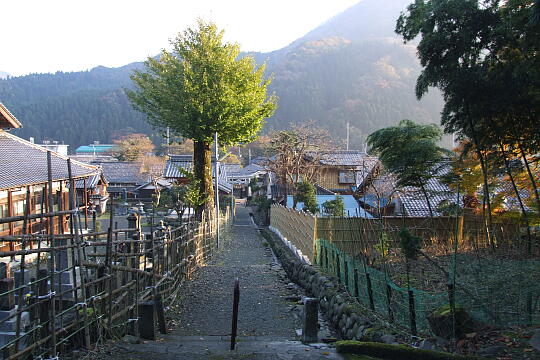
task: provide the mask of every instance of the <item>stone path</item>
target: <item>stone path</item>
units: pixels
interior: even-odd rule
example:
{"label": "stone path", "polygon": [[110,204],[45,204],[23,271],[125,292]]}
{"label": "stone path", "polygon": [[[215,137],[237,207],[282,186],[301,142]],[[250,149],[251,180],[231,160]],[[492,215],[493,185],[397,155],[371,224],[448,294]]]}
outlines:
{"label": "stone path", "polygon": [[[279,359],[290,360],[313,359],[342,359],[333,349],[321,343],[309,346],[299,343],[295,330],[302,328],[300,316],[302,306],[296,298],[300,291],[294,284],[289,284],[284,273],[265,240],[260,236],[257,228],[249,216],[249,210],[243,206],[238,206],[236,216],[231,231],[223,236],[221,249],[208,264],[197,271],[192,280],[185,284],[176,308],[168,314],[175,327],[169,334],[162,336],[156,341],[151,341],[140,344],[129,344],[121,341],[100,358],[105,359],[151,359],[158,358],[162,360],[177,359]],[[235,277],[240,279],[240,296],[237,350],[228,351],[230,341],[232,298]]]}

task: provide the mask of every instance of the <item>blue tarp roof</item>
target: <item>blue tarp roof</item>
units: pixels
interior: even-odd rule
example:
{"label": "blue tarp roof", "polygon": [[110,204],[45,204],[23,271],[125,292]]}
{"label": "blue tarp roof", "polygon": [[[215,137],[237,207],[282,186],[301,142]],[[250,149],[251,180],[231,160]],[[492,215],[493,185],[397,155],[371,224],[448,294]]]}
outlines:
{"label": "blue tarp roof", "polygon": [[[359,206],[355,198],[351,195],[342,195],[343,200],[345,209],[346,216],[358,216],[366,218],[372,218],[372,216]],[[317,195],[317,201],[320,209],[322,209],[322,204],[327,201],[334,200],[336,197],[336,195]],[[287,201],[287,207],[292,208],[293,206],[293,196],[288,194]],[[296,208],[299,209],[303,209],[303,203],[299,202]]]}
{"label": "blue tarp roof", "polygon": [[110,151],[115,145],[107,145],[103,144],[101,145],[89,145],[81,146],[76,149],[76,153],[98,153]]}

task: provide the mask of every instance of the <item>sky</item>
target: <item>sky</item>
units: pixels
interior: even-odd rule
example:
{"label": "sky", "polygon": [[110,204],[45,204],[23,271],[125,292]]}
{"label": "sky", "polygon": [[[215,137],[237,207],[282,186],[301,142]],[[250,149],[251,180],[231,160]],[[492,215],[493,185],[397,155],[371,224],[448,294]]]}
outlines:
{"label": "sky", "polygon": [[163,48],[169,49],[169,40],[186,28],[194,25],[198,17],[216,22],[219,27],[225,30],[225,40],[240,43],[242,51],[270,51],[282,48],[340,12],[361,0],[273,0],[269,1],[251,0],[94,0],[7,0],[0,2],[0,70],[16,76],[32,73],[87,70],[97,66],[117,67],[156,55]]}

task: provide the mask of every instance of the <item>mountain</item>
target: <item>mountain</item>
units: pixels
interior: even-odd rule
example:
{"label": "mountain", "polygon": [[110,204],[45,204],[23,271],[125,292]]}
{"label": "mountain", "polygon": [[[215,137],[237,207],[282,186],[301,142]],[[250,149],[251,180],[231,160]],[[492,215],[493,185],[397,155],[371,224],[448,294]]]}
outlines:
{"label": "mountain", "polygon": [[[406,118],[425,123],[438,123],[442,106],[441,96],[435,91],[419,102],[414,95],[415,80],[421,70],[412,45],[403,45],[394,34],[395,21],[411,0],[364,0],[332,18],[282,49],[267,53],[248,52],[260,63],[267,62],[267,73],[274,78],[270,89],[279,97],[278,110],[267,122],[263,132],[288,128],[294,123],[310,121],[327,128],[338,138],[343,139],[346,133],[346,124],[350,123],[351,147],[361,148],[368,133],[380,128],[398,123],[401,119]],[[133,110],[123,92],[124,88],[132,86],[128,75],[135,69],[142,68],[142,63],[133,63],[119,68],[98,67],[86,72],[38,74],[0,80],[0,98],[23,123],[23,128],[15,131],[18,135],[26,138],[33,136],[38,141],[45,139],[63,140],[74,147],[97,140],[109,143],[114,136],[130,131],[150,133],[157,139],[159,134],[148,126],[143,115]]]}
{"label": "mountain", "polygon": [[10,74],[6,72],[2,71],[0,71],[0,79],[6,79],[9,75],[10,77]]}

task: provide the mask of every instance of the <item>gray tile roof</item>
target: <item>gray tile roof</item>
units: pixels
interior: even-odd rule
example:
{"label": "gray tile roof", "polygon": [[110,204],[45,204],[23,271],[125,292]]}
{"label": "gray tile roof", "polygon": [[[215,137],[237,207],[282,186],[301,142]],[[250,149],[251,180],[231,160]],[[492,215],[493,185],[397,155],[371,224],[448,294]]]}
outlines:
{"label": "gray tile roof", "polygon": [[[91,189],[95,188],[98,184],[100,180],[102,175],[100,170],[99,172],[86,179],[86,187],[87,189]],[[75,188],[78,189],[84,189],[85,187],[85,181],[84,179],[80,179],[75,182]]]}
{"label": "gray tile roof", "polygon": [[[164,177],[167,179],[182,178],[186,177],[180,172],[180,168],[190,172],[193,171],[193,157],[190,155],[169,155],[170,157],[166,164],[164,172]],[[220,164],[219,179],[219,189],[225,192],[231,193],[232,189],[232,185],[226,179],[227,164]],[[212,176],[214,176],[215,168],[214,162],[212,165]],[[213,157],[213,161],[215,161],[215,157]]]}
{"label": "gray tile roof", "polygon": [[117,184],[132,184],[137,186],[149,181],[148,176],[140,172],[142,165],[140,162],[123,162],[119,161],[117,162],[107,162],[99,163],[103,171],[105,179],[110,183]]}
{"label": "gray tile roof", "polygon": [[166,164],[164,172],[164,178],[182,178],[185,176],[180,172],[180,168],[184,170],[189,172],[193,171],[193,157],[190,155],[170,155],[170,157]]}
{"label": "gray tile roof", "polygon": [[[43,183],[47,182],[47,149],[22,139],[7,132],[0,130],[0,189],[12,188],[27,185]],[[51,151],[52,157],[52,174],[53,180],[63,180],[68,178],[67,160],[68,158]],[[97,173],[98,169],[97,167],[72,160],[72,173],[74,178],[89,177]]]}
{"label": "gray tile roof", "polygon": [[320,163],[324,165],[343,166],[352,166],[359,167],[363,166],[367,158],[373,158],[369,156],[364,152],[357,150],[336,150],[334,151],[328,151],[321,155]]}

